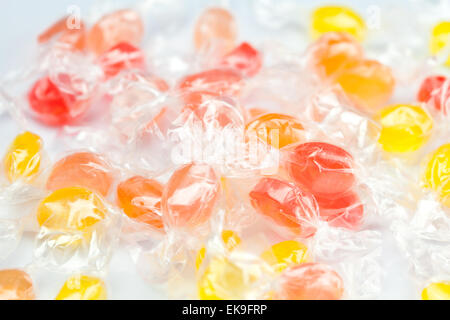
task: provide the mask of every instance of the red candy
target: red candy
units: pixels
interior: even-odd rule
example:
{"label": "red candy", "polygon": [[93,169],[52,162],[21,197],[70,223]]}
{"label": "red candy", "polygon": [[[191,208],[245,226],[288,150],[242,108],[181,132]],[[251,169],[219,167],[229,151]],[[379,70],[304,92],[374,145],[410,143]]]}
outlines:
{"label": "red candy", "polygon": [[430,103],[436,110],[441,111],[446,114],[450,107],[446,105],[450,104],[450,81],[444,76],[436,75],[438,76],[430,76],[425,79],[422,83],[417,96],[417,100],[424,103]]}
{"label": "red candy", "polygon": [[337,300],[342,297],[344,290],[343,280],[333,269],[326,265],[317,263],[305,263],[288,268],[284,271],[280,278],[280,284],[278,289],[276,292],[276,298],[284,300]]}
{"label": "red candy", "polygon": [[194,228],[206,222],[210,217],[212,213],[219,194],[219,182],[214,170],[210,166],[202,164],[189,164],[183,166],[175,171],[169,180],[163,194],[162,202],[164,222],[169,226],[190,228]]}
{"label": "red candy", "polygon": [[141,50],[130,44],[125,42],[122,42],[113,47],[99,57],[99,63],[102,67],[104,71],[107,78],[112,77],[119,73],[120,71],[130,69],[143,69],[145,66],[145,61],[144,56]]}
{"label": "red candy", "polygon": [[255,49],[248,43],[244,42],[233,50],[224,56],[221,63],[222,67],[229,67],[240,72],[244,76],[251,77],[258,73],[261,67],[262,63],[262,59],[259,52]]}
{"label": "red candy", "polygon": [[314,197],[304,192],[294,185],[287,182],[272,178],[262,178],[249,194],[253,207],[261,214],[269,218],[279,225],[289,228],[297,235],[305,238],[311,236],[315,233],[316,229],[311,223],[318,209]]}
{"label": "red candy", "polygon": [[319,207],[319,211],[321,219],[328,221],[331,226],[352,229],[357,229],[361,225],[364,212],[364,207],[358,195],[353,192],[349,192],[335,199],[331,199],[315,197]]}
{"label": "red candy", "polygon": [[235,71],[228,69],[214,69],[187,76],[180,81],[179,88],[183,90],[208,91],[213,92],[219,95],[235,95],[239,92],[240,88],[240,83],[242,79],[240,75]]}
{"label": "red candy", "polygon": [[353,159],[351,155],[341,148],[331,144],[319,142],[309,142],[297,146],[289,156],[287,167],[290,177],[303,188],[316,196],[327,198],[336,198],[346,192],[353,186],[355,179],[353,172]]}
{"label": "red candy", "polygon": [[51,81],[49,77],[44,77],[36,82],[28,93],[28,99],[31,109],[35,112],[37,117],[43,122],[50,125],[61,125],[66,124],[75,120],[82,116],[88,108],[89,104],[84,100],[77,100],[76,96],[60,91],[58,87]]}

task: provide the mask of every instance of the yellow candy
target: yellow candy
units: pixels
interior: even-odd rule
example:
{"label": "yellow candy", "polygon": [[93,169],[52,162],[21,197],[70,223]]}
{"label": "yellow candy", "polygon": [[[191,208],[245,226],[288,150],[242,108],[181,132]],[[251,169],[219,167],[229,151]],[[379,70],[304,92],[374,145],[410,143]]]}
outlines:
{"label": "yellow candy", "polygon": [[[448,21],[438,23],[433,29],[430,42],[430,50],[433,55],[435,55],[445,48],[450,46],[450,22]],[[450,67],[450,54],[447,59],[445,64]]]}
{"label": "yellow candy", "polygon": [[4,169],[9,181],[13,182],[22,179],[27,179],[31,180],[39,171],[41,160],[41,152],[42,142],[40,137],[30,132],[24,132],[16,137],[10,146],[4,158]]}
{"label": "yellow candy", "polygon": [[210,263],[201,277],[198,282],[198,292],[200,300],[219,300],[242,299],[244,298],[244,293],[246,289],[246,279],[243,270],[224,257],[214,258]]}
{"label": "yellow candy", "polygon": [[429,138],[433,125],[433,120],[423,109],[417,106],[400,104],[388,107],[382,110],[380,119],[382,127],[381,133],[379,138],[379,142],[385,151],[398,153],[411,152],[420,148]]}
{"label": "yellow candy", "polygon": [[106,287],[103,281],[97,278],[83,275],[77,275],[69,278],[64,284],[57,296],[55,300],[106,300],[107,295],[106,291]]}
{"label": "yellow candy", "polygon": [[[221,236],[222,236],[222,240],[224,244],[226,249],[230,252],[237,246],[240,244],[241,240],[240,238],[234,231],[230,230],[223,230]],[[199,251],[197,255],[195,264],[197,270],[199,269],[205,257],[206,253],[206,248],[202,247]]]}
{"label": "yellow candy", "polygon": [[294,240],[289,240],[278,243],[274,245],[269,249],[265,251],[261,254],[261,258],[271,265],[275,271],[280,272],[286,268],[293,265],[303,263],[308,261],[308,253],[307,248],[304,244]]}
{"label": "yellow candy", "polygon": [[323,6],[315,10],[312,15],[311,28],[311,35],[314,39],[318,38],[323,34],[329,32],[345,32],[354,36],[357,40],[361,41],[364,39],[366,31],[366,26],[363,19],[355,12],[349,8],[341,6]]}
{"label": "yellow candy", "polygon": [[450,207],[450,143],[441,146],[430,156],[425,172],[425,186],[430,188],[437,192],[441,198],[444,204]]}
{"label": "yellow candy", "polygon": [[61,189],[55,191],[41,202],[37,210],[37,219],[40,226],[44,226],[50,229],[62,231],[83,231],[106,217],[106,209],[104,204],[100,197],[93,192],[85,188],[79,187],[69,187]]}
{"label": "yellow candy", "polygon": [[439,283],[433,283],[427,286],[422,292],[422,300],[450,300],[450,282],[441,282]]}

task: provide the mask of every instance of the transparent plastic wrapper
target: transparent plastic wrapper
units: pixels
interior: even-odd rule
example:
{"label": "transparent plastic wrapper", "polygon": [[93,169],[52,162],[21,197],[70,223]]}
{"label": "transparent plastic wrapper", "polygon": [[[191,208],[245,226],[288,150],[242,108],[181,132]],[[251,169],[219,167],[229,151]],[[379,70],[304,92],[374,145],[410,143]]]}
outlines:
{"label": "transparent plastic wrapper", "polygon": [[2,210],[0,216],[0,258],[4,259],[15,250],[20,241],[26,222],[33,211],[39,200],[43,195],[42,187],[44,183],[43,173],[48,165],[48,161],[42,140],[39,136],[27,131],[17,135],[4,154],[2,160],[2,173],[0,177],[1,181],[0,198],[2,205]]}

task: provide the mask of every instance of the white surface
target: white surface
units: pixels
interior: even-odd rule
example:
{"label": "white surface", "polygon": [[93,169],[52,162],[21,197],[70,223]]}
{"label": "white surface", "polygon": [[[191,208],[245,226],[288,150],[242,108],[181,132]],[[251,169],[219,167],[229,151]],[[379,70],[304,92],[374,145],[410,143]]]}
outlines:
{"label": "white surface", "polygon": [[[92,2],[88,0],[42,0],[38,1],[24,0],[16,0],[14,1],[2,1],[0,5],[0,75],[4,73],[28,58],[32,53],[34,46],[35,36],[52,22],[56,20],[66,13],[68,6],[76,4],[81,8],[82,18]],[[112,260],[109,274],[106,280],[108,284],[109,297],[113,299],[153,299],[159,297],[158,293],[144,282],[137,274],[134,266],[126,251],[122,247],[115,252]],[[384,275],[381,299],[411,299],[415,297],[414,290],[407,268],[406,262],[396,247],[390,234],[386,231],[384,239],[383,252]],[[31,234],[26,234],[23,239],[17,252],[5,261],[0,261],[0,268],[19,268],[27,265],[31,260],[33,244],[33,238]],[[2,116],[0,120],[0,150],[4,150],[11,139],[18,132],[10,117]],[[58,142],[54,140],[54,133],[47,129],[42,128],[37,133],[43,136],[47,146],[56,146]],[[56,294],[54,287],[59,285],[49,285],[43,284],[40,293],[41,298],[53,298]],[[371,0],[365,1],[353,1],[358,8],[370,5]],[[110,1],[114,3],[133,3],[133,1]],[[220,3],[219,0],[212,3]],[[344,3],[352,3],[350,0]]]}

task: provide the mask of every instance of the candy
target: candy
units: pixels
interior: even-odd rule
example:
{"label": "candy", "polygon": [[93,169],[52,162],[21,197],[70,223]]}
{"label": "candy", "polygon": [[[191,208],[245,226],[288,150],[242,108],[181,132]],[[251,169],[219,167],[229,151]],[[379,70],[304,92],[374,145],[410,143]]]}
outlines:
{"label": "candy", "polygon": [[123,70],[132,69],[144,69],[145,65],[145,61],[143,52],[139,49],[132,45],[126,42],[121,42],[110,49],[104,53],[99,57],[98,62],[102,67],[107,78],[113,77]]}
{"label": "candy", "polygon": [[314,43],[309,48],[307,52],[312,60],[313,65],[320,75],[324,77],[336,76],[341,71],[350,65],[358,62],[363,59],[363,50],[360,44],[352,37],[345,33],[335,32],[331,32],[323,35]]}
{"label": "candy", "polygon": [[380,122],[382,127],[379,139],[378,141],[384,150],[388,152],[400,153],[411,152],[419,149],[428,139],[430,137],[433,126],[433,119],[419,106],[399,104],[387,107],[381,111]]}
{"label": "candy", "polygon": [[246,280],[244,271],[232,262],[224,257],[217,257],[212,260],[198,281],[198,295],[201,300],[220,300],[243,299],[246,288]]}
{"label": "candy", "polygon": [[333,269],[326,265],[317,263],[305,263],[296,266],[290,267],[284,270],[279,280],[279,286],[276,292],[275,296],[277,299],[288,300],[337,300],[341,298],[344,292],[343,281],[341,278]]}
{"label": "candy", "polygon": [[304,192],[294,185],[284,181],[272,178],[262,178],[249,194],[250,199],[253,206],[258,212],[279,225],[288,228],[297,235],[305,238],[311,236],[315,233],[316,229],[311,223],[317,211],[315,200],[312,196]]}
{"label": "candy", "polygon": [[230,99],[218,97],[216,93],[203,91],[192,91],[183,96],[183,99],[185,104],[182,110],[183,114],[182,116],[185,121],[191,121],[195,123],[200,123],[205,129],[210,128],[242,128],[244,125],[244,121],[242,112],[238,106]]}
{"label": "candy", "polygon": [[83,22],[80,21],[78,25],[71,25],[70,21],[70,17],[66,16],[56,22],[38,36],[38,43],[45,43],[49,41],[58,35],[57,43],[61,46],[59,47],[67,48],[71,50],[82,50],[85,48],[86,38],[86,29]]}
{"label": "candy", "polygon": [[4,157],[3,161],[5,173],[11,183],[20,180],[31,181],[36,176],[40,169],[42,156],[42,141],[40,137],[28,131],[17,136],[12,143]]}
{"label": "candy", "polygon": [[[430,41],[430,50],[433,55],[437,54],[446,48],[450,45],[450,21],[445,21],[439,23],[433,28]],[[448,66],[450,66],[450,54],[445,63]]]}
{"label": "candy", "polygon": [[432,283],[425,288],[422,292],[422,300],[450,300],[450,282],[435,282],[437,283]]}
{"label": "candy", "polygon": [[[221,232],[221,237],[226,250],[229,252],[233,251],[241,242],[240,238],[234,231],[230,230],[225,230]],[[206,255],[206,248],[202,247],[199,251],[197,255],[195,263],[196,265],[196,270],[200,270],[199,269]]]}
{"label": "candy", "polygon": [[79,152],[66,156],[55,163],[47,180],[46,186],[48,190],[54,191],[62,188],[75,186],[84,187],[96,191],[103,196],[107,196],[111,188],[114,179],[111,166],[99,155],[89,152]]}
{"label": "candy", "polygon": [[425,180],[425,186],[430,188],[438,193],[443,203],[450,207],[450,142],[449,144],[445,144],[440,147],[431,154],[426,165],[424,180]]}
{"label": "candy", "polygon": [[106,300],[107,296],[106,286],[102,280],[98,278],[84,275],[76,275],[70,277],[64,284],[57,296],[55,300]]}
{"label": "candy", "polygon": [[210,166],[203,164],[196,164],[192,163],[181,167],[174,172],[168,182],[163,193],[162,203],[163,213],[163,219],[165,223],[167,222],[168,226],[193,228],[202,224],[208,220],[212,213],[219,195],[219,181],[214,171]]}
{"label": "candy", "polygon": [[273,245],[271,248],[265,251],[261,254],[261,258],[271,266],[275,271],[280,272],[290,266],[303,263],[308,261],[308,251],[307,247],[303,243],[293,240],[287,240]]}
{"label": "candy", "polygon": [[76,231],[87,231],[89,228],[105,218],[107,214],[105,206],[101,198],[91,191],[85,188],[77,187],[69,187],[61,189],[55,191],[44,199],[39,205],[37,211],[37,220],[39,225],[54,230],[71,232]]}
{"label": "candy", "polygon": [[302,141],[304,138],[304,129],[298,120],[291,116],[280,114],[271,113],[263,115],[246,125],[245,131],[246,137],[253,141],[251,137],[257,137],[262,143],[267,143],[276,148],[282,148],[288,145]]}
{"label": "candy", "polygon": [[235,45],[237,34],[237,27],[234,18],[228,10],[220,8],[210,8],[203,12],[197,20],[194,31],[194,44],[197,49],[209,49],[218,46],[222,52],[229,52]]}
{"label": "candy", "polygon": [[241,76],[237,72],[230,69],[212,69],[195,74],[189,75],[182,79],[179,84],[179,88],[183,90],[200,91],[212,92],[218,95],[236,95],[239,91],[241,87]]}
{"label": "candy", "polygon": [[352,63],[343,68],[335,78],[335,82],[338,84],[357,107],[370,112],[386,103],[390,98],[394,90],[395,81],[390,68],[374,60],[364,60]]}
{"label": "candy", "polygon": [[353,158],[348,152],[341,148],[331,144],[320,142],[308,142],[298,146],[290,153],[286,164],[290,177],[300,186],[305,190],[310,192],[314,195],[330,199],[336,198],[349,190],[353,185],[355,181],[353,170],[354,163]]}
{"label": "candy", "polygon": [[127,216],[140,222],[147,224],[156,229],[161,230],[165,227],[162,220],[161,205],[161,199],[163,191],[163,186],[158,181],[145,178],[141,176],[134,176],[120,183],[117,188],[117,197],[119,206]]}
{"label": "candy", "polygon": [[76,96],[62,91],[55,85],[49,77],[45,77],[38,80],[31,89],[28,94],[28,101],[32,110],[35,112],[37,118],[47,125],[62,125],[73,122],[82,116],[86,111],[90,105],[84,100],[78,100]]}
{"label": "candy", "polygon": [[433,108],[445,114],[450,111],[450,81],[444,76],[430,76],[424,79],[420,87],[417,95],[417,99],[419,102],[430,103]]}
{"label": "candy", "polygon": [[245,42],[243,43],[224,56],[220,64],[223,67],[228,67],[238,71],[244,76],[249,77],[253,76],[258,73],[262,65],[262,58],[259,52],[249,44]]}
{"label": "candy", "polygon": [[364,40],[366,32],[366,27],[362,18],[355,12],[351,9],[343,6],[324,6],[316,9],[312,14],[310,31],[313,38],[317,38],[324,33],[336,31],[339,32],[345,32],[350,34],[360,41]]}
{"label": "candy", "polygon": [[110,49],[119,43],[126,42],[137,47],[141,41],[143,35],[144,29],[143,21],[137,12],[129,9],[122,9],[124,10],[119,10],[104,16],[92,27],[87,36],[87,47],[96,54],[101,54]]}
{"label": "candy", "polygon": [[21,270],[13,269],[6,270],[0,270],[0,300],[34,300],[35,296],[32,279],[30,277],[27,273]]}
{"label": "candy", "polygon": [[364,214],[364,207],[358,195],[354,191],[350,191],[334,199],[323,198],[316,195],[316,200],[318,204],[320,217],[324,220],[329,222],[329,225],[336,227],[341,227],[349,229],[357,229],[361,225]]}

